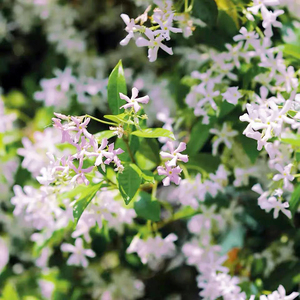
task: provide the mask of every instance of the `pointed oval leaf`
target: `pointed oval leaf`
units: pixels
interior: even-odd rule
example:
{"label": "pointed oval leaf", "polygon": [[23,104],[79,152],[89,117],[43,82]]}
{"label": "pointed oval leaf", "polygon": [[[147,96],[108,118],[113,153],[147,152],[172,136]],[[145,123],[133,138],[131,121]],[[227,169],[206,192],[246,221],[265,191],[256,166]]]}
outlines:
{"label": "pointed oval leaf", "polygon": [[137,166],[133,164],[126,164],[125,163],[123,172],[118,174],[117,179],[120,193],[124,200],[126,204],[127,206],[133,198],[137,192],[139,188],[142,181],[141,174],[141,172]]}
{"label": "pointed oval leaf", "polygon": [[127,94],[126,80],[125,79],[124,72],[122,64],[122,61],[120,60],[109,76],[107,89],[108,95],[108,104],[113,114],[120,114],[122,110],[119,108],[127,102],[123,100],[120,97],[119,93]]}
{"label": "pointed oval leaf", "polygon": [[82,214],[88,205],[92,200],[101,187],[102,186],[102,182],[99,183],[93,186],[87,186],[82,192],[76,202],[73,208],[73,216],[77,224]]}
{"label": "pointed oval leaf", "polygon": [[160,128],[150,128],[140,131],[135,131],[130,134],[140,137],[149,138],[153,138],[166,137],[175,140],[175,138],[174,134],[170,131],[166,129]]}
{"label": "pointed oval leaf", "polygon": [[147,220],[150,220],[154,222],[158,222],[160,219],[160,213],[161,211],[159,202],[155,200],[153,202],[151,199],[151,195],[147,193],[142,191],[143,192],[140,192],[137,200],[134,204],[134,208],[138,216],[143,218]]}

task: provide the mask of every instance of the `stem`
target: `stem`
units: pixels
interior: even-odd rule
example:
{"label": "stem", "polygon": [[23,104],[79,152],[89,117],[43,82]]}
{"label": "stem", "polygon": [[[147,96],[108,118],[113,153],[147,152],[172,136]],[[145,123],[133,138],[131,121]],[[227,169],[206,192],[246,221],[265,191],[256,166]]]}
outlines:
{"label": "stem", "polygon": [[155,182],[152,189],[152,193],[151,194],[152,198],[155,198],[156,196],[156,194],[158,183],[156,180]]}
{"label": "stem", "polygon": [[102,120],[99,119],[89,115],[86,115],[84,116],[92,119],[98,122],[99,122],[110,125],[117,126],[118,124]]}
{"label": "stem", "polygon": [[124,143],[125,142],[127,150],[129,154],[131,160],[135,165],[136,163],[136,162],[133,154],[131,150],[129,145],[128,140],[127,138],[123,138]]}
{"label": "stem", "polygon": [[190,179],[190,177],[187,169],[183,164],[179,164],[180,167],[182,168],[184,176],[186,177],[184,178]]}

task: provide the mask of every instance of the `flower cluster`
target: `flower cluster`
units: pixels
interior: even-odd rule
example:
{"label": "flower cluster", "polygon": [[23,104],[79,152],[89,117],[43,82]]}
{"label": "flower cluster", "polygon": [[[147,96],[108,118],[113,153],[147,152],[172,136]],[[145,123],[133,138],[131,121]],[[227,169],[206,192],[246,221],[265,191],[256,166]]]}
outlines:
{"label": "flower cluster", "polygon": [[[153,16],[148,16],[151,6],[148,7],[144,13],[135,19],[130,19],[128,15],[124,14],[120,15],[126,25],[125,31],[129,34],[119,43],[123,46],[127,45],[131,39],[136,39],[136,45],[139,47],[148,47],[148,57],[150,62],[154,62],[157,58],[158,50],[161,49],[170,55],[173,55],[172,48],[167,46],[162,42],[170,40],[170,33],[183,33],[185,37],[187,37],[192,34],[192,21],[187,18],[187,14],[178,15],[176,16],[172,8],[172,0],[157,0],[153,2],[158,6],[153,11]],[[172,26],[175,19],[184,28],[177,28]],[[143,25],[149,18],[151,19],[151,27],[147,27]],[[136,33],[144,34],[146,36],[136,38]]]}
{"label": "flower cluster", "polygon": [[184,151],[186,148],[186,144],[182,141],[176,149],[174,149],[174,144],[170,141],[169,140],[166,144],[170,152],[170,153],[163,151],[160,152],[161,157],[164,159],[171,159],[166,162],[165,163],[165,167],[161,166],[160,165],[157,169],[159,175],[163,175],[167,176],[163,179],[163,185],[166,186],[170,185],[171,182],[174,182],[178,186],[182,178],[178,175],[182,172],[182,169],[177,165],[177,161],[188,162],[188,155],[181,154],[180,152]]}
{"label": "flower cluster", "polygon": [[143,264],[148,264],[152,269],[157,269],[161,263],[165,258],[170,258],[175,255],[176,247],[174,243],[177,239],[176,235],[172,233],[167,236],[168,237],[163,238],[157,234],[155,237],[148,237],[147,240],[143,240],[136,236],[132,241],[130,245],[127,249],[127,253],[137,253],[141,260]]}
{"label": "flower cluster", "polygon": [[[114,149],[114,143],[109,144],[106,138],[103,139],[100,146],[93,135],[87,131],[87,126],[90,121],[90,118],[82,117],[70,117],[55,113],[57,118],[53,118],[54,126],[61,131],[62,138],[61,143],[66,142],[72,145],[76,148],[77,152],[72,155],[64,156],[60,159],[58,165],[53,164],[52,173],[54,167],[54,171],[59,171],[61,176],[70,175],[70,171],[76,174],[70,180],[71,183],[76,182],[79,184],[84,183],[87,185],[89,184],[86,174],[90,173],[95,167],[100,165],[103,170],[105,170],[105,165],[109,165],[110,163],[114,163],[116,167],[116,170],[121,172],[124,168],[118,156],[120,154],[124,152],[121,148]],[[84,162],[89,160],[92,157],[96,158],[94,164],[84,169]],[[62,123],[62,121],[67,121],[67,123]]]}

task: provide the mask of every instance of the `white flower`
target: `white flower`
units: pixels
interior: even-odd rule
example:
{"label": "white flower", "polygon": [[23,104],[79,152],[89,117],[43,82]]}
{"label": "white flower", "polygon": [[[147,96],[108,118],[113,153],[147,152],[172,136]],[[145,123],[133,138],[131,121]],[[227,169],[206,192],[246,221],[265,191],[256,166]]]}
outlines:
{"label": "white flower", "polygon": [[149,40],[146,39],[142,37],[140,37],[136,40],[136,44],[138,47],[142,47],[146,46],[149,48],[148,53],[148,57],[150,62],[152,62],[156,61],[157,57],[158,49],[160,48],[166,52],[170,55],[174,55],[173,54],[172,48],[170,48],[163,44],[162,41],[164,40],[163,36],[159,35],[158,37],[155,37],[155,34],[148,28],[146,28],[145,33],[145,34]]}
{"label": "white flower", "polygon": [[215,134],[217,138],[214,141],[212,147],[213,145],[213,150],[212,152],[214,156],[218,153],[217,152],[218,148],[221,143],[225,143],[226,147],[227,146],[230,150],[232,146],[230,139],[238,134],[238,132],[234,130],[233,130],[229,127],[228,127],[227,123],[224,123],[221,130],[214,129],[210,129],[210,133]]}
{"label": "white flower", "polygon": [[238,87],[229,87],[227,91],[226,92],[222,94],[223,98],[223,100],[226,100],[227,102],[232,104],[235,105],[238,103],[238,98],[239,100],[242,96],[240,92],[238,91]]}
{"label": "white flower", "polygon": [[139,111],[141,107],[139,104],[140,103],[147,104],[149,100],[149,96],[147,95],[143,97],[137,98],[139,92],[137,88],[134,87],[132,90],[132,94],[131,98],[121,93],[119,93],[121,99],[125,100],[128,103],[120,107],[126,109],[132,107],[134,108],[135,112],[137,112]]}
{"label": "white flower", "polygon": [[63,243],[61,246],[61,250],[64,252],[68,252],[72,253],[67,262],[68,265],[74,265],[78,266],[82,265],[85,269],[88,265],[88,261],[85,256],[91,257],[95,257],[96,256],[95,252],[90,249],[84,249],[83,246],[83,242],[81,238],[77,238],[75,242],[75,246],[74,246],[70,244]]}
{"label": "white flower", "polygon": [[129,33],[128,34],[120,43],[123,47],[129,43],[130,39],[134,38],[134,33],[138,28],[139,30],[140,26],[135,24],[135,20],[132,18],[131,20],[128,15],[124,14],[122,14],[120,15],[126,25],[125,31]]}
{"label": "white flower", "polygon": [[233,37],[234,41],[246,41],[244,47],[245,50],[247,50],[249,46],[249,45],[253,44],[253,41],[257,40],[259,37],[258,33],[254,32],[255,31],[248,32],[246,28],[244,27],[242,27],[239,32],[240,32],[240,34]]}
{"label": "white flower", "polygon": [[290,174],[292,166],[294,165],[290,164],[284,167],[282,165],[278,164],[276,164],[275,167],[280,173],[281,174],[276,174],[273,178],[274,181],[278,181],[282,179],[283,179],[284,186],[283,187],[288,190],[291,191],[293,190],[293,186],[290,181],[293,181],[295,177]]}

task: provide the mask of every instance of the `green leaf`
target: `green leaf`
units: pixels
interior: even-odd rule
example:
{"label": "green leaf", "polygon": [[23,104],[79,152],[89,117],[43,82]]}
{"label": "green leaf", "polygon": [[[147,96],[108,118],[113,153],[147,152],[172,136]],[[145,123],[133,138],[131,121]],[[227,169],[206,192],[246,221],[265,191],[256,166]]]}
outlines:
{"label": "green leaf", "polygon": [[153,183],[155,183],[154,176],[152,172],[148,170],[142,170],[142,171],[141,175],[144,180],[145,181],[151,183],[155,184]]}
{"label": "green leaf", "polygon": [[78,199],[77,199],[73,209],[73,215],[76,222],[77,224],[82,214],[88,205],[94,197],[98,191],[101,187],[102,186],[102,182],[99,183],[93,186],[87,186],[85,190],[81,193]]}
{"label": "green leaf", "polygon": [[17,292],[15,288],[12,284],[13,283],[8,282],[5,286],[2,292],[2,299],[5,300],[18,300],[20,299]]}
{"label": "green leaf", "polygon": [[153,138],[166,137],[175,140],[174,134],[170,131],[166,129],[160,128],[150,128],[140,131],[135,131],[130,134],[140,137],[149,138]]}
{"label": "green leaf", "polygon": [[4,138],[4,134],[2,133],[0,133],[0,156],[4,156],[6,152],[5,149]]}
{"label": "green leaf", "polygon": [[283,50],[284,54],[289,55],[297,59],[300,59],[300,46],[297,45],[287,44],[279,47]]}
{"label": "green leaf", "polygon": [[141,170],[134,164],[126,164],[125,163],[123,172],[118,174],[117,179],[120,193],[124,200],[126,204],[127,206],[133,198],[137,192],[139,188],[142,181],[141,174]]}
{"label": "green leaf", "polygon": [[137,200],[134,204],[134,208],[138,216],[143,218],[147,220],[150,220],[154,222],[158,222],[160,219],[160,211],[161,211],[159,202],[155,200],[151,202],[151,195],[147,193],[142,191],[143,192],[140,192]]}
{"label": "green leaf", "polygon": [[294,191],[293,192],[291,196],[291,198],[289,202],[290,207],[289,208],[293,216],[295,214],[298,209],[300,202],[300,184],[298,184],[298,185]]}
{"label": "green leaf", "polygon": [[[219,156],[214,156],[210,153],[198,153],[193,155],[189,156],[189,160],[187,164],[187,166],[188,170],[190,165],[191,166],[195,169],[197,170],[197,166],[209,173],[215,173],[219,166],[221,162]],[[201,172],[200,168],[197,172]]]}
{"label": "green leaf", "polygon": [[122,113],[120,107],[126,103],[125,101],[120,98],[119,93],[127,94],[126,80],[125,79],[124,72],[122,64],[122,61],[120,60],[110,75],[108,81],[107,92],[108,90],[108,104],[113,114],[118,114]]}
{"label": "green leaf", "polygon": [[287,144],[289,144],[293,146],[299,147],[300,145],[300,136],[299,134],[289,133],[284,133],[286,134],[282,135],[281,141]]}
{"label": "green leaf", "polygon": [[104,130],[106,131],[102,131],[95,134],[94,135],[95,138],[98,143],[101,143],[104,138],[108,139],[116,135],[115,134],[112,130]]}
{"label": "green leaf", "polygon": [[239,22],[239,18],[237,9],[237,5],[230,0],[216,0],[216,2],[218,9],[223,11],[230,16],[233,21],[234,21],[236,28],[238,28],[240,27]]}
{"label": "green leaf", "polygon": [[145,139],[141,141],[140,146],[138,150],[135,155],[136,160],[138,165],[141,169],[150,170],[151,170],[160,164],[159,147],[158,142],[154,139]]}
{"label": "green leaf", "polygon": [[193,127],[191,131],[190,139],[187,145],[187,151],[189,155],[191,155],[195,154],[201,150],[205,144],[208,139],[210,135],[209,131],[212,127],[215,121],[215,118],[211,118],[211,122],[207,125],[202,123],[202,119],[197,122]]}
{"label": "green leaf", "polygon": [[117,124],[121,123],[134,124],[134,122],[132,121],[130,121],[124,118],[128,115],[124,113],[121,114],[115,115],[104,115],[105,118],[114,122]]}
{"label": "green leaf", "polygon": [[221,105],[220,106],[220,112],[218,116],[219,119],[224,117],[230,113],[230,112],[237,106],[232,104],[227,102],[228,101],[222,101]]}
{"label": "green leaf", "polygon": [[237,138],[238,142],[239,141],[248,157],[249,157],[250,161],[254,164],[260,152],[257,149],[257,142],[254,140],[247,137],[243,135],[239,135]]}
{"label": "green leaf", "polygon": [[205,23],[209,26],[213,26],[216,25],[218,14],[218,8],[215,1],[213,0],[194,0],[193,8],[192,11],[192,15]]}

